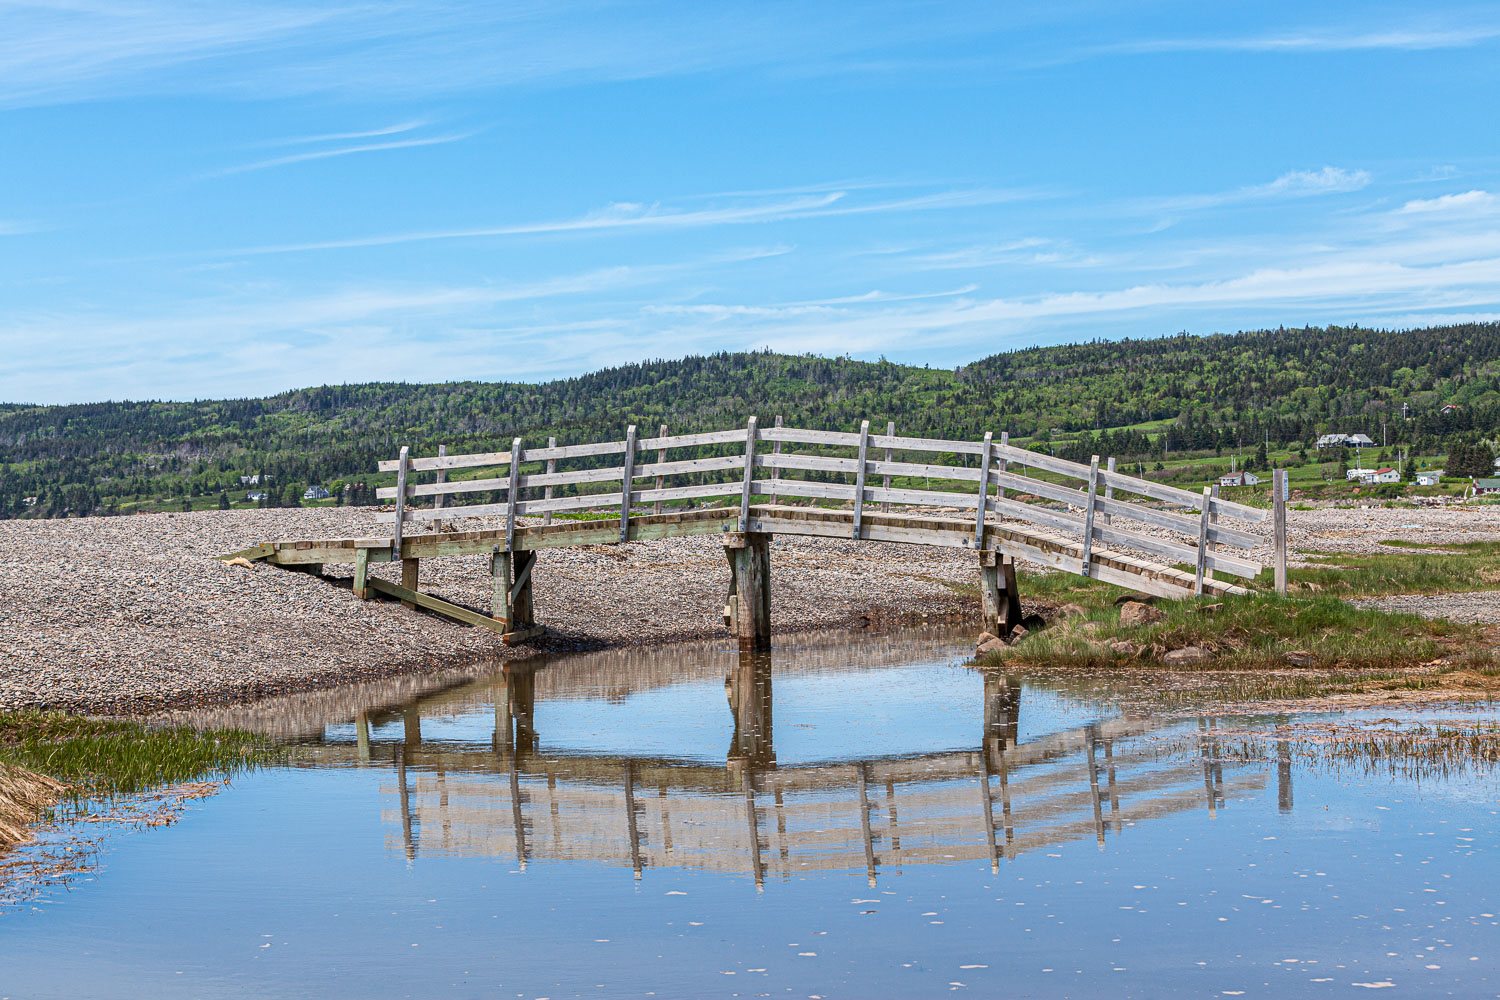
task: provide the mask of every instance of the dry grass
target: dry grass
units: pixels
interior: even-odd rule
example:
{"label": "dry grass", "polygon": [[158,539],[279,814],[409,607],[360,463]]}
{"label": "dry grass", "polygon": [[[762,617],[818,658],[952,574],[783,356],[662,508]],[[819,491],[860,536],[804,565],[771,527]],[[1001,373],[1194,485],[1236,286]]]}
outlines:
{"label": "dry grass", "polygon": [[66,794],[67,787],[54,779],[17,767],[0,763],[0,850],[32,840],[32,824]]}

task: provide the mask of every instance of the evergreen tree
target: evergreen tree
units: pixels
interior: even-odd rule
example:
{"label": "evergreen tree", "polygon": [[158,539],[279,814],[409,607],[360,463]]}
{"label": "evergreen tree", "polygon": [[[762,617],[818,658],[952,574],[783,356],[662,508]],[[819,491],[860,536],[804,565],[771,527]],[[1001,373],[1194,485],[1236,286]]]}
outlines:
{"label": "evergreen tree", "polygon": [[229,510],[231,505],[226,491],[221,490],[219,493],[218,502],[218,510]]}

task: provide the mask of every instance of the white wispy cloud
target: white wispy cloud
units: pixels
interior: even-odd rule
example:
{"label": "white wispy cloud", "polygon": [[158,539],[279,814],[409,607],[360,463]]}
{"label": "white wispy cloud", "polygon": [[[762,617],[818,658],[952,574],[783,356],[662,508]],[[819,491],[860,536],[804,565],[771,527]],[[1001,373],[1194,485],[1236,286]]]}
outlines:
{"label": "white wispy cloud", "polygon": [[409,132],[422,127],[428,123],[422,120],[414,120],[368,130],[288,137],[266,140],[252,145],[264,147],[288,146],[381,137]]}
{"label": "white wispy cloud", "polygon": [[1091,54],[1145,54],[1189,52],[1314,53],[1368,50],[1426,50],[1471,47],[1500,38],[1500,24],[1478,23],[1469,25],[1442,28],[1398,27],[1375,31],[1341,28],[1275,33],[1237,37],[1210,37],[1149,39],[1094,47],[1085,51]]}
{"label": "white wispy cloud", "polygon": [[1444,195],[1430,199],[1417,199],[1406,202],[1398,211],[1405,215],[1459,212],[1489,214],[1500,210],[1500,198],[1488,191],[1476,189],[1461,193]]}
{"label": "white wispy cloud", "polygon": [[448,144],[468,138],[475,133],[455,134],[372,143],[303,152],[265,159],[210,172],[204,176],[210,177],[231,175],[305,162],[365,153]]}
{"label": "white wispy cloud", "polygon": [[1367,170],[1325,166],[1318,170],[1295,170],[1284,173],[1273,180],[1262,184],[1244,186],[1226,191],[1200,194],[1190,194],[1143,199],[1130,204],[1132,210],[1149,213],[1168,213],[1201,210],[1267,200],[1296,198],[1356,191],[1369,185],[1373,177]]}

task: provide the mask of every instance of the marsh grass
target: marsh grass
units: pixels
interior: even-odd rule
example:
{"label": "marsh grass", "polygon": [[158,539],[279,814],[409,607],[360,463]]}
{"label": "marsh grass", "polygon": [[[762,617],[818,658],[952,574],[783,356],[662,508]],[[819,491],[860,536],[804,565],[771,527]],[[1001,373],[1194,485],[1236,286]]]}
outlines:
{"label": "marsh grass", "polygon": [[1318,553],[1306,555],[1305,561],[1313,565],[1291,568],[1288,580],[1292,589],[1300,592],[1336,594],[1340,596],[1380,596],[1402,593],[1430,594],[1500,589],[1500,542],[1472,542],[1439,544],[1386,540],[1382,544],[1397,551],[1365,554],[1347,553]]}
{"label": "marsh grass", "polygon": [[64,784],[70,801],[95,800],[136,793],[160,786],[228,775],[279,759],[282,754],[260,737],[236,731],[198,731],[186,727],[152,728],[137,722],[80,717],[55,712],[0,712],[0,763],[45,775]]}

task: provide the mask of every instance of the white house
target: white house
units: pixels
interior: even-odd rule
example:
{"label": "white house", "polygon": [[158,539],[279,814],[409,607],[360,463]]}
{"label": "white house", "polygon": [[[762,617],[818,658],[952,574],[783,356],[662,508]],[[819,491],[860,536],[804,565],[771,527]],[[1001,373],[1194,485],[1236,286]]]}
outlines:
{"label": "white house", "polygon": [[1443,469],[1425,472],[1419,472],[1416,477],[1417,484],[1421,486],[1434,486],[1439,485],[1443,473]]}
{"label": "white house", "polygon": [[267,499],[267,494],[263,492],[247,492],[246,499],[250,501],[257,502]]}
{"label": "white house", "polygon": [[1351,468],[1346,471],[1346,480],[1351,481],[1364,481],[1375,474],[1376,470],[1360,468]]}
{"label": "white house", "polygon": [[304,493],[302,500],[319,500],[331,498],[331,493],[325,488],[319,485],[310,486]]}
{"label": "white house", "polygon": [[1379,469],[1367,477],[1362,478],[1362,482],[1375,484],[1400,483],[1400,474],[1396,469],[1387,467]]}
{"label": "white house", "polygon": [[1219,482],[1221,487],[1235,487],[1258,484],[1260,480],[1258,476],[1247,472],[1239,472],[1221,476]]}
{"label": "white house", "polygon": [[1317,441],[1317,447],[1321,449],[1350,446],[1358,448],[1374,446],[1373,440],[1366,435],[1361,433],[1354,434],[1334,433],[1320,435]]}

